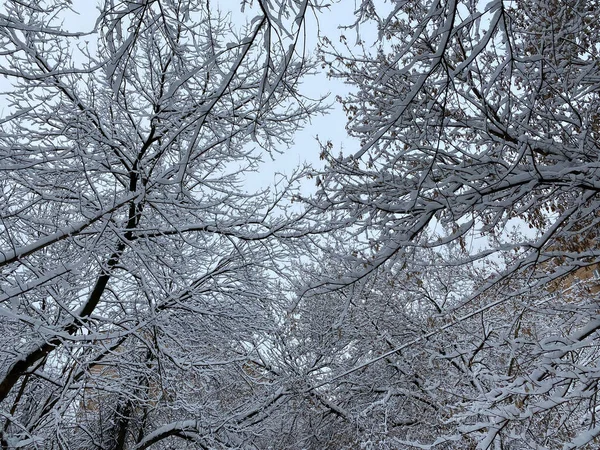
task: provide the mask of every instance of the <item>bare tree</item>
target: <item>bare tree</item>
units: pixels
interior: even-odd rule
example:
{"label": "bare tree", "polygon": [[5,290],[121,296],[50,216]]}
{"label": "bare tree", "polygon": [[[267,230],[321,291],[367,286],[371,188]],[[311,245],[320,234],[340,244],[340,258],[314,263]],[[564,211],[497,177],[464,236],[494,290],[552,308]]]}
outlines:
{"label": "bare tree", "polygon": [[319,103],[305,99],[298,91],[299,80],[313,69],[312,61],[303,54],[301,37],[307,14],[319,7],[307,1],[241,2],[251,20],[243,27],[232,25],[214,2],[181,0],[102,1],[93,32],[71,33],[61,23],[62,13],[71,8],[68,0],[33,2],[7,0],[0,16],[1,72],[14,86],[6,95],[11,111],[1,117],[0,140],[0,328],[0,406],[2,447],[136,449],[191,443],[195,448],[261,446],[261,421],[282,395],[279,388],[253,372],[252,361],[274,332],[282,304],[276,288],[285,274],[286,246],[279,242],[311,231],[297,226],[286,210],[288,179],[274,189],[248,193],[243,184],[245,172],[256,169],[263,155],[286,147],[294,131],[321,109]]}
{"label": "bare tree", "polygon": [[[322,57],[332,76],[350,84],[356,90],[340,101],[348,115],[348,130],[363,146],[353,156],[339,156],[325,143],[322,156],[329,164],[317,180],[321,190],[311,202],[335,220],[348,222],[354,248],[338,256],[340,270],[314,280],[305,290],[305,296],[331,296],[390,273],[407,276],[417,253],[454,246],[454,258],[442,264],[448,272],[499,262],[498,270],[478,275],[462,288],[462,296],[436,313],[409,308],[408,317],[395,324],[381,322],[381,338],[358,353],[370,356],[324,370],[312,389],[330,400],[346,399],[340,408],[351,414],[357,386],[398,367],[418,368],[419,360],[404,355],[423,345],[431,353],[424,379],[437,399],[431,411],[444,411],[438,419],[413,432],[408,424],[399,431],[386,431],[388,415],[375,422],[388,446],[507,448],[592,448],[600,432],[596,422],[598,320],[594,282],[581,277],[583,268],[591,272],[600,261],[597,242],[600,200],[598,196],[599,27],[595,15],[600,5],[592,1],[406,1],[394,1],[390,12],[366,0],[357,8],[357,20],[338,44],[325,39]],[[417,301],[381,284],[363,296],[368,317],[390,298],[397,309]],[[372,410],[393,411],[398,390],[385,389],[376,395],[380,382],[370,391]],[[380,347],[385,336],[420,319],[420,332],[392,340],[386,350]],[[358,27],[369,21],[378,27],[378,40],[372,47]],[[432,258],[425,272],[438,273],[443,258]],[[365,326],[357,327],[353,333],[357,341],[369,339]],[[411,371],[389,377],[410,386]],[[407,414],[422,422],[427,406]],[[439,306],[444,290],[432,290],[432,298]],[[441,371],[433,370],[440,359],[445,362]],[[341,297],[336,311],[347,307]],[[364,307],[355,301],[355,315]],[[346,348],[337,357],[353,354]],[[413,384],[410,391],[416,395],[419,388]]]}

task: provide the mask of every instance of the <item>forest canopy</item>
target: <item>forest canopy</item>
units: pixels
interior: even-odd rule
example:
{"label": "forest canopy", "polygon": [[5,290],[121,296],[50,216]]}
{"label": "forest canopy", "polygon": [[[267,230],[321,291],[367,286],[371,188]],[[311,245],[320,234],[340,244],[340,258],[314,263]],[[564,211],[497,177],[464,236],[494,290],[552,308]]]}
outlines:
{"label": "forest canopy", "polygon": [[[84,31],[65,19],[75,8],[69,0],[5,1],[0,10],[0,74],[6,78],[0,127],[0,441],[1,448],[140,450],[149,448],[258,449],[268,448],[593,449],[600,441],[598,424],[600,251],[597,244],[600,203],[600,3],[581,0],[426,0],[356,1],[353,22],[323,26],[331,5],[315,0],[236,1],[240,14],[226,14],[222,2],[201,0],[103,0],[97,3],[92,29]],[[323,134],[305,150],[323,161],[319,166],[304,165],[265,188],[253,189],[246,181],[271,155],[289,150],[300,128],[338,107],[347,115],[347,138],[358,150],[344,153]],[[335,100],[310,96],[307,87],[321,72],[349,89]],[[315,192],[300,190],[310,182]]]}

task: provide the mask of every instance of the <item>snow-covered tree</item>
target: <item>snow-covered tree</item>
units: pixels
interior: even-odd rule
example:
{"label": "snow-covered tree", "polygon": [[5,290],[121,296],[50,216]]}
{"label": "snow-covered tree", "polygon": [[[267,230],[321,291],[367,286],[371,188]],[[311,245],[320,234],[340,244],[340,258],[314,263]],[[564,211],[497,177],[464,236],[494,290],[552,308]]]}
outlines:
{"label": "snow-covered tree", "polygon": [[289,226],[296,221],[286,212],[288,180],[271,189],[254,192],[243,184],[245,172],[256,170],[263,156],[288,146],[294,131],[322,109],[319,103],[305,99],[299,91],[299,80],[314,68],[302,50],[302,32],[307,14],[319,8],[313,1],[240,2],[248,20],[245,26],[234,25],[216,2],[201,0],[104,0],[98,7],[94,29],[88,32],[69,32],[73,23],[62,19],[72,5],[69,0],[28,1],[6,0],[0,14],[0,72],[12,86],[2,96],[7,105],[0,120],[0,388],[1,444],[4,448],[139,449],[190,445],[195,448],[264,446],[261,422],[281,396],[280,388],[255,372],[252,362],[274,332],[282,308],[277,286],[285,277],[286,241],[311,230]]}
{"label": "snow-covered tree", "polygon": [[[600,261],[597,241],[599,220],[600,24],[596,18],[600,7],[597,1],[469,1],[405,0],[384,5],[369,1],[359,2],[357,22],[346,31],[339,44],[333,37],[323,43],[323,64],[329,67],[332,77],[344,80],[354,90],[340,101],[348,115],[348,132],[362,144],[356,154],[338,156],[330,144],[324,145],[322,156],[329,165],[318,177],[320,192],[311,201],[334,220],[348,222],[354,250],[338,254],[337,269],[312,281],[304,294],[336,303],[337,313],[322,311],[332,317],[349,308],[344,317],[363,314],[367,321],[388,303],[397,309],[374,326],[356,326],[338,358],[346,358],[344,367],[324,370],[315,392],[330,390],[327,396],[359,424],[359,412],[372,420],[378,411],[386,412],[367,430],[381,433],[383,445],[425,448],[548,448],[593,448],[600,431],[596,421],[598,331],[597,289],[582,271],[592,272]],[[453,247],[453,258],[430,257],[429,278],[441,270],[464,274],[460,295],[435,314],[409,306],[419,300],[403,287],[397,293],[383,282],[369,287],[362,302],[346,303],[348,289],[362,290],[376,278],[409,277],[415,256],[435,250],[443,254]],[[398,412],[399,387],[411,386],[414,397],[402,407],[415,408],[418,389],[410,370],[418,366],[434,406]],[[393,431],[388,419],[405,414],[423,425],[414,431],[410,422]],[[378,38],[374,45],[361,31],[369,23],[377,25]],[[420,335],[397,337],[420,320]],[[431,290],[435,304],[441,304],[444,290]],[[387,369],[391,381],[386,387],[379,381]],[[364,346],[353,359],[353,350],[361,341]],[[493,272],[483,270],[491,264],[499,268]],[[355,405],[370,396],[361,409]],[[359,386],[371,383],[371,390]]]}
{"label": "snow-covered tree", "polygon": [[[243,26],[211,0],[102,0],[91,32],[71,31],[68,0],[6,0],[0,10],[0,74],[8,79],[0,125],[0,445],[4,448],[126,449],[167,448],[469,448],[488,449],[595,448],[598,435],[598,287],[590,276],[598,266],[600,51],[598,1],[460,0],[358,1],[355,22],[340,41],[324,39],[318,66],[302,50],[307,16],[325,5],[307,0],[239,1],[248,22]],[[351,95],[339,100],[348,115],[348,133],[362,145],[356,154],[337,156],[331,144],[322,145],[326,169],[308,173],[319,187],[305,211],[288,201],[299,199],[291,187],[303,173],[256,193],[244,185],[246,173],[258,169],[262,156],[291,144],[294,132],[323,106],[302,96],[298,83],[317,66],[351,85]],[[374,24],[379,32],[374,45],[363,32]]]}

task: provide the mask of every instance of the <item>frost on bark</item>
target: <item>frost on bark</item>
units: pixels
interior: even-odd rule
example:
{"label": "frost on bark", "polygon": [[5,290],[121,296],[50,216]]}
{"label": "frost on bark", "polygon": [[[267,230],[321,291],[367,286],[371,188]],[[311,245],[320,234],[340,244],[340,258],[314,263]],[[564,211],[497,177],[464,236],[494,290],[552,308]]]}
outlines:
{"label": "frost on bark", "polygon": [[262,157],[289,145],[293,132],[321,109],[318,102],[305,99],[298,90],[300,79],[314,68],[311,61],[303,56],[302,32],[306,17],[319,7],[307,1],[241,2],[248,23],[234,26],[214,1],[106,0],[85,14],[98,14],[93,31],[72,33],[60,17],[71,6],[68,0],[34,2],[6,0],[0,13],[0,72],[12,85],[2,98],[9,103],[0,120],[0,391],[1,445],[5,448],[155,448],[190,441],[199,447],[261,445],[260,421],[281,395],[266,377],[255,375],[251,363],[274,331],[283,299],[275,293],[285,274],[286,240],[310,231],[297,227],[286,209],[289,179],[273,189],[249,193],[243,183],[245,172],[257,169]]}

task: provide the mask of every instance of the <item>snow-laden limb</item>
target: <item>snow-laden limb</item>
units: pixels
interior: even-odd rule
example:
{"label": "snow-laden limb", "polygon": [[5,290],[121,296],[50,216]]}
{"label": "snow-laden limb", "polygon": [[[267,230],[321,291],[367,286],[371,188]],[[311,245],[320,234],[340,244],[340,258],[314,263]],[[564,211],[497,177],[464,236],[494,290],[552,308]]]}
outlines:
{"label": "snow-laden limb", "polygon": [[173,436],[184,439],[195,440],[195,437],[200,434],[200,432],[197,420],[188,420],[186,421],[178,421],[164,425],[145,435],[143,439],[134,446],[133,449],[138,450],[143,450],[164,439]]}
{"label": "snow-laden limb", "polygon": [[127,194],[124,198],[116,199],[114,204],[110,207],[104,210],[97,212],[94,216],[73,225],[68,225],[57,231],[41,238],[37,239],[35,242],[12,249],[0,250],[0,267],[5,265],[10,264],[35,252],[43,250],[47,247],[70,237],[77,235],[91,226],[96,222],[102,220],[116,211],[120,208],[134,201],[140,194]]}
{"label": "snow-laden limb", "polygon": [[600,427],[596,426],[594,429],[587,430],[579,435],[569,443],[564,446],[564,450],[569,450],[583,448],[588,444],[595,442],[600,435]]}

